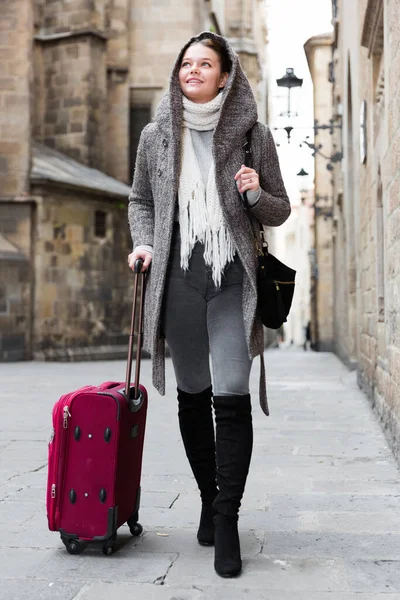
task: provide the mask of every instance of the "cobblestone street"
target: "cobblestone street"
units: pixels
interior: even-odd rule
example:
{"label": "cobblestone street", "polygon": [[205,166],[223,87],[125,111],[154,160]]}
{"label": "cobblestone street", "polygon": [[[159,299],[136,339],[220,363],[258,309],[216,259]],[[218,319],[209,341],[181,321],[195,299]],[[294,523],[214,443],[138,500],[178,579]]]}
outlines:
{"label": "cobblestone street", "polygon": [[47,444],[51,429],[51,409],[58,396],[81,385],[124,378],[124,362],[58,363],[22,363],[0,364],[1,397],[0,410],[0,574],[1,578],[0,597],[5,600],[107,600],[111,598],[149,600],[398,600],[400,596],[400,480],[397,466],[367,398],[357,389],[355,372],[350,373],[333,354],[276,349],[266,352],[266,359],[271,417],[265,418],[258,405],[258,360],[253,367],[252,383],[255,441],[251,470],[241,511],[240,526],[244,573],[236,580],[220,579],[213,570],[213,549],[197,545],[196,533],[200,502],[184,453],[177,423],[175,389],[171,362],[167,360],[167,395],[163,398],[150,386],[150,361],[143,360],[142,381],[149,391],[150,400],[144,454],[140,519],[145,531],[140,538],[132,539],[126,527],[120,528],[116,553],[106,558],[98,547],[89,546],[81,556],[69,556],[56,533],[48,532],[45,508],[47,465]]}

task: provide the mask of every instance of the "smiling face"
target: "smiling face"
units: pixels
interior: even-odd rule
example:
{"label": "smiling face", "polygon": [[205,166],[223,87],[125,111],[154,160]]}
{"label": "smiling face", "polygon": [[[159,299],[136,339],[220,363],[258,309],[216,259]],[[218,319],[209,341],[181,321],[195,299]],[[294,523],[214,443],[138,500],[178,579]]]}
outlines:
{"label": "smiling face", "polygon": [[222,73],[220,56],[211,48],[200,43],[196,43],[188,48],[185,52],[182,60],[179,75],[179,81],[182,92],[190,101],[197,103],[205,103],[214,99],[225,85],[228,78],[228,73]]}

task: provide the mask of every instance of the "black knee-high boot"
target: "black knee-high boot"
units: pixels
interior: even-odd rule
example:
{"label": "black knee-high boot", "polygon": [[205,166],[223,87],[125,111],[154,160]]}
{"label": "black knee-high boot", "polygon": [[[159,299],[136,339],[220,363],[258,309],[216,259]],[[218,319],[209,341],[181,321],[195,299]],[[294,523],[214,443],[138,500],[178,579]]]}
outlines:
{"label": "black knee-high boot", "polygon": [[217,494],[214,427],[212,413],[212,388],[210,387],[202,392],[195,394],[191,394],[178,389],[178,397],[179,409],[178,414],[181,434],[187,456],[194,476],[199,487],[202,503],[201,517],[197,534],[197,539],[201,545],[212,545],[214,541],[214,521],[215,511],[212,504]]}
{"label": "black knee-high boot", "polygon": [[214,519],[215,529],[215,560],[214,564],[216,572],[223,577],[234,577],[240,573],[242,566],[238,528],[238,513],[246,482],[251,458],[253,442],[253,433],[250,395],[233,395],[231,396],[214,396],[214,404],[216,424],[216,442],[217,482],[219,490],[213,505],[217,513]]}

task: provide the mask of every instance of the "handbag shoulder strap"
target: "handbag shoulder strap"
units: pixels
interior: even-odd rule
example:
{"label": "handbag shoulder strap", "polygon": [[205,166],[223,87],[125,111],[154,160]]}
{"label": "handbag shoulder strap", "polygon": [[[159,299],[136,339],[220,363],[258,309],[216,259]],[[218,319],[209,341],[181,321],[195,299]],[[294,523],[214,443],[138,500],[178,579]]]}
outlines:
{"label": "handbag shoulder strap", "polygon": [[[252,168],[253,161],[252,157],[251,140],[251,135],[254,129],[250,128],[246,133],[246,140],[243,145],[244,149],[244,166]],[[260,248],[267,254],[268,252],[268,243],[265,236],[264,228],[260,222],[260,234],[261,244]],[[247,191],[242,193],[243,199],[243,205],[245,210],[249,210],[251,208],[247,199]],[[259,241],[257,238],[256,245],[258,246]],[[260,252],[257,253],[260,254]]]}
{"label": "handbag shoulder strap", "polygon": [[252,164],[252,149],[251,145],[252,139],[252,128],[246,132],[246,141],[244,145],[245,151],[245,166],[251,168]]}
{"label": "handbag shoulder strap", "polygon": [[[252,128],[246,132],[246,141],[244,145],[245,153],[245,159],[244,163],[246,167],[252,168],[252,149],[251,145],[252,137]],[[247,191],[242,193],[244,209],[247,210],[250,208],[247,197]],[[264,245],[268,246],[264,234],[264,229],[261,223],[260,224],[261,243],[264,247]]]}
{"label": "handbag shoulder strap", "polygon": [[[252,128],[246,132],[246,140],[243,146],[245,151],[245,158],[244,163],[246,167],[252,168],[252,149],[251,145],[252,135]],[[247,191],[243,191],[242,198],[244,209],[247,210],[250,208],[247,197]]]}

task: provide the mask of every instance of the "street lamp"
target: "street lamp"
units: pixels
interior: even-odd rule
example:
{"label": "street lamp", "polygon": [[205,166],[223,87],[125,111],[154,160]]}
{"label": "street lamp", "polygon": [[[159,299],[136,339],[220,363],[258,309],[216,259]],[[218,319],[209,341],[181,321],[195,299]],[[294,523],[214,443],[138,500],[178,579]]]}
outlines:
{"label": "street lamp", "polygon": [[[289,118],[292,116],[297,116],[297,112],[291,113],[291,89],[297,87],[301,87],[303,83],[303,79],[298,78],[295,74],[293,68],[287,68],[284,76],[276,80],[278,87],[283,87],[287,88],[288,92],[288,107],[286,116]],[[285,114],[281,112],[281,116],[285,116]],[[290,133],[288,133],[288,140],[290,137]]]}
{"label": "street lamp", "polygon": [[301,177],[308,176],[308,173],[303,169],[305,168],[301,168],[299,172],[298,171],[297,176]]}
{"label": "street lamp", "polygon": [[[289,118],[293,116],[297,116],[297,113],[291,111],[291,89],[297,87],[301,87],[303,83],[303,79],[297,77],[294,72],[294,68],[287,68],[284,76],[276,80],[278,87],[285,87],[288,91],[288,108],[287,113],[281,113],[281,116],[286,116]],[[342,152],[337,152],[331,156],[328,156],[321,152],[322,144],[317,145],[307,141],[308,137],[299,145],[305,144],[313,151],[312,156],[318,154],[330,162],[327,165],[328,171],[333,169],[332,163],[339,162],[342,160]],[[342,129],[341,119],[336,125],[336,119],[330,119],[328,124],[320,124],[318,120],[314,120],[313,130],[315,139],[320,130],[329,130],[330,135],[333,135],[335,129]],[[275,127],[274,130],[282,129],[286,131],[288,144],[289,142],[290,144],[291,134],[294,128],[291,124],[285,127]]]}

